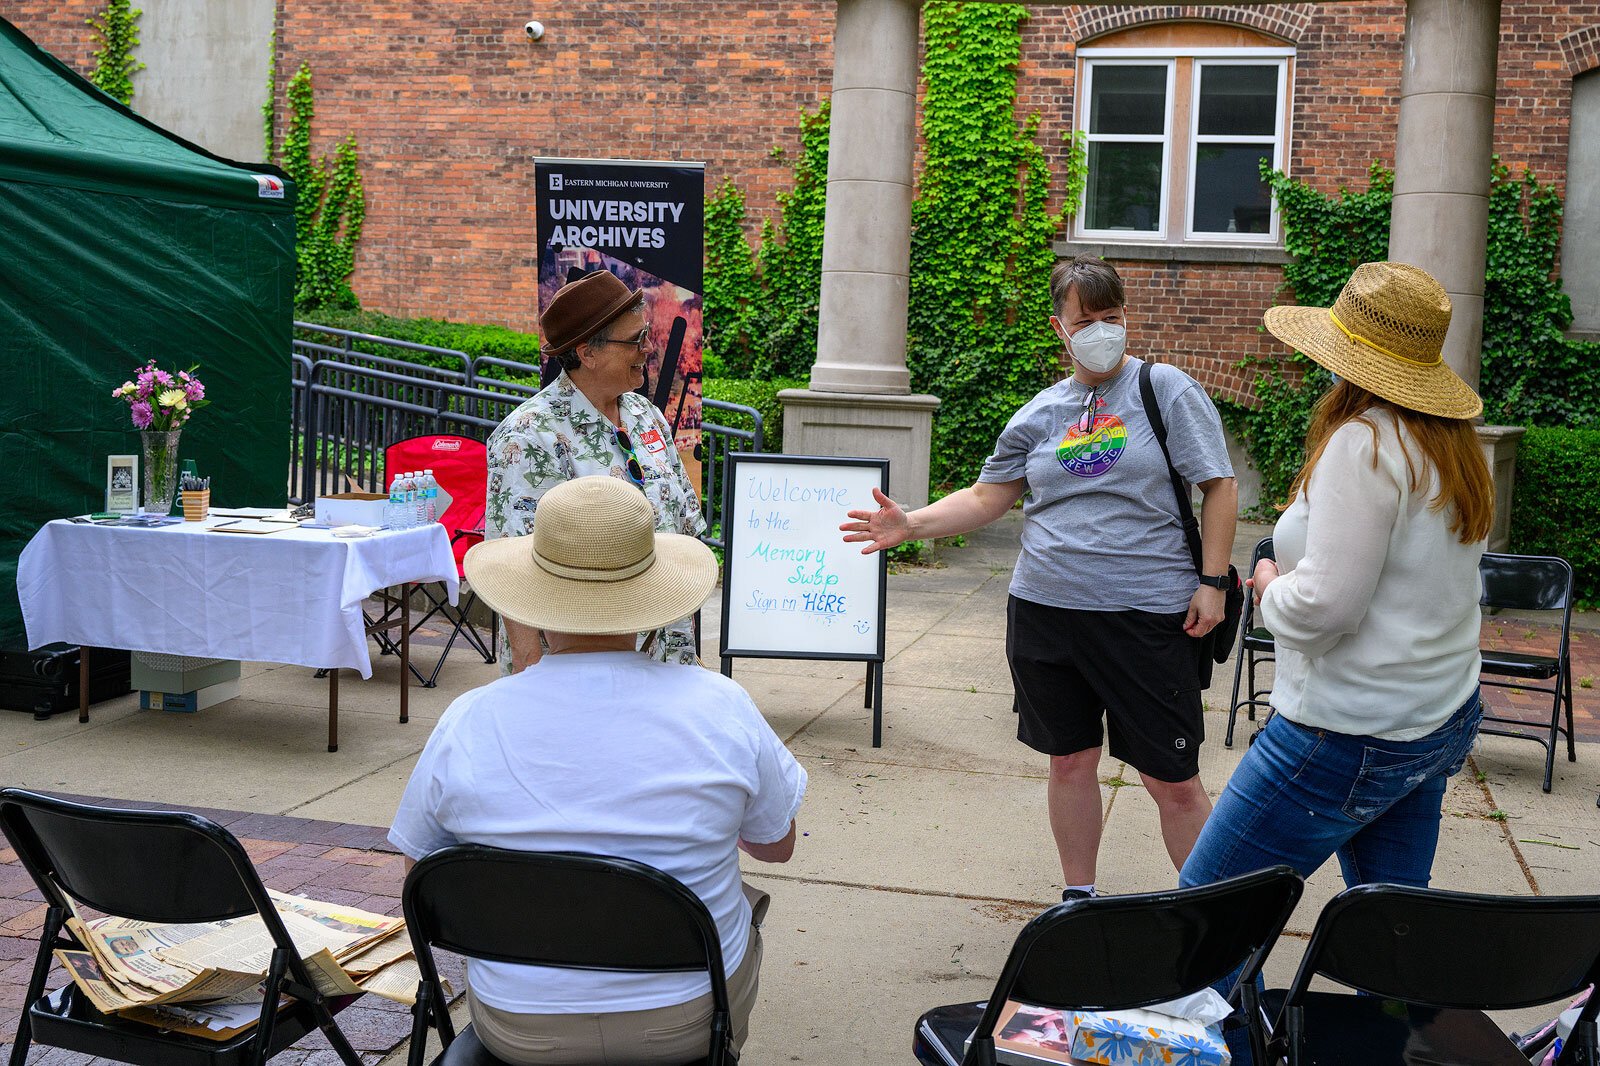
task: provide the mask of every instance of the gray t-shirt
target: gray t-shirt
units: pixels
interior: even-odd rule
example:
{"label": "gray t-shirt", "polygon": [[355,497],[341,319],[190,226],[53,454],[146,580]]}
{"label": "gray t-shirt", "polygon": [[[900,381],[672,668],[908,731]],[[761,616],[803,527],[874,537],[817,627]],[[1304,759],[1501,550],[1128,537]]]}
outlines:
{"label": "gray t-shirt", "polygon": [[[1078,430],[1090,390],[1070,378],[1040,392],[1011,418],[978,478],[994,484],[1026,478],[1022,548],[1009,590],[1018,598],[1056,607],[1105,611],[1133,609],[1161,613],[1185,611],[1199,583],[1181,529],[1178,508],[1161,448],[1145,414],[1138,382],[1140,359],[1129,358],[1120,374],[1097,387],[1097,413],[1088,434]],[[1159,364],[1152,369],[1152,384],[1166,427],[1173,463],[1190,484],[1233,475],[1217,410],[1198,383],[1176,367]]]}

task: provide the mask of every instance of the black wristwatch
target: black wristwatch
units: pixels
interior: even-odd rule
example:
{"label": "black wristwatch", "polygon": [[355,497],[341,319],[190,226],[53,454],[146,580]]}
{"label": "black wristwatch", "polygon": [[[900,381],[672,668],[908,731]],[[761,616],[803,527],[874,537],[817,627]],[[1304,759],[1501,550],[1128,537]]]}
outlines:
{"label": "black wristwatch", "polygon": [[1210,576],[1201,574],[1198,579],[1200,584],[1216,588],[1224,591],[1230,588],[1232,583],[1230,575],[1226,574],[1215,576]]}

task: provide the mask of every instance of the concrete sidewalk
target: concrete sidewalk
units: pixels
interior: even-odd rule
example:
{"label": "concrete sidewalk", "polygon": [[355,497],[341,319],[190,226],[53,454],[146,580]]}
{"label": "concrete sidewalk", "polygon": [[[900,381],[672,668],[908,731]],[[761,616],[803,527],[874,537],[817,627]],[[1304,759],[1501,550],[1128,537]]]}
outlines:
{"label": "concrete sidewalk", "polygon": [[[1046,760],[1016,742],[1004,645],[1004,606],[1021,523],[1016,513],[940,556],[938,565],[891,575],[884,746],[870,748],[870,712],[863,708],[863,666],[828,662],[738,660],[734,674],[806,766],[811,780],[794,861],[774,868],[744,859],[751,882],[772,893],[761,996],[745,1061],[845,1064],[905,1056],[914,1019],[929,1006],[986,997],[1020,925],[1059,898],[1060,873],[1045,819]],[[496,669],[456,649],[435,690],[413,690],[409,725],[396,723],[396,662],[380,658],[372,682],[342,685],[341,752],[323,750],[326,687],[303,668],[248,663],[242,698],[194,715],[139,712],[131,697],[96,707],[87,726],[66,715],[41,723],[19,714],[0,716],[0,781],[49,790],[378,826],[386,825],[430,728],[456,693],[494,678]],[[1435,875],[1438,887],[1502,893],[1576,893],[1600,890],[1600,745],[1583,743],[1576,764],[1558,759],[1553,794],[1540,793],[1542,748],[1526,741],[1484,737],[1466,771],[1451,781]],[[1106,758],[1101,767],[1106,818],[1099,885],[1113,894],[1170,887],[1176,877],[1161,845],[1155,810],[1132,769]],[[1234,750],[1222,747],[1232,667],[1219,665],[1210,691],[1202,777],[1215,794],[1242,756],[1250,725],[1242,722]],[[1320,906],[1341,887],[1335,863],[1318,873],[1268,968],[1269,984],[1288,980]],[[1581,731],[1596,740],[1595,691],[1580,689]],[[1264,527],[1241,525],[1235,552],[1241,570]],[[706,610],[708,660],[715,663],[717,609]],[[1501,637],[1534,641],[1539,627],[1517,621]],[[1513,1025],[1551,1013],[1534,1009],[1508,1021]]]}

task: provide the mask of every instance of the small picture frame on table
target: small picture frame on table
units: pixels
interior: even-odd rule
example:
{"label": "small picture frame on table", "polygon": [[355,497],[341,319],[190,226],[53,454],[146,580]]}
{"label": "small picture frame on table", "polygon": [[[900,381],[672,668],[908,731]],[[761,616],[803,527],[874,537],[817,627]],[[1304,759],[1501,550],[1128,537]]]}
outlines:
{"label": "small picture frame on table", "polygon": [[108,455],[107,461],[105,513],[133,514],[138,510],[139,496],[139,456],[135,454],[125,455]]}

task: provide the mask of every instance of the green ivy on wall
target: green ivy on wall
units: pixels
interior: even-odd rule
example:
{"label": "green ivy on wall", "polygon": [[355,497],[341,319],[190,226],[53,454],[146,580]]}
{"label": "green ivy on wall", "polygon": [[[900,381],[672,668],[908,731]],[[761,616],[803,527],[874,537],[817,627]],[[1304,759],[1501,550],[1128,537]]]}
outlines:
{"label": "green ivy on wall", "polygon": [[276,82],[276,63],[277,59],[276,40],[276,27],[269,33],[266,95],[261,110],[263,123],[264,151],[262,158],[269,161],[273,159],[275,154]]}
{"label": "green ivy on wall", "polygon": [[97,15],[86,20],[100,46],[92,54],[96,63],[88,78],[91,83],[124,105],[130,105],[134,94],[132,75],[145,68],[145,64],[134,59],[132,53],[140,42],[136,25],[143,12],[131,7],[130,0],[108,0],[106,7]]}
{"label": "green ivy on wall", "polygon": [[1491,177],[1487,268],[1480,390],[1485,402],[1485,418],[1492,423],[1600,427],[1600,379],[1594,370],[1600,357],[1600,344],[1568,340],[1562,333],[1572,324],[1571,303],[1556,277],[1561,235],[1562,200],[1558,192],[1526,171],[1519,180],[1496,159]]}
{"label": "green ivy on wall", "polygon": [[[745,236],[745,199],[731,179],[725,179],[706,200],[704,217],[703,346],[704,372],[707,379],[748,377],[751,340],[760,294],[752,252]],[[740,371],[730,373],[730,363]]]}
{"label": "green ivy on wall", "polygon": [[[1050,210],[1051,172],[1038,140],[1038,116],[1018,124],[1015,111],[1021,25],[1027,11],[1021,5],[933,2],[923,8],[926,33],[923,116],[924,159],[913,211],[907,362],[914,388],[941,396],[942,404],[934,423],[932,470],[936,490],[972,481],[1010,414],[1057,376],[1059,343],[1049,328],[1048,278],[1055,261],[1051,243],[1063,216]],[[707,204],[705,311],[708,377],[762,378],[807,376],[815,360],[828,144],[827,104],[801,118],[801,149],[790,190],[780,196],[780,222],[763,226],[759,248],[752,254],[744,236],[745,202],[735,186],[725,181]],[[1085,179],[1082,138],[1072,142],[1063,202],[1076,205]]]}
{"label": "green ivy on wall", "polygon": [[[1284,268],[1284,289],[1292,291],[1299,305],[1330,307],[1356,267],[1363,262],[1387,259],[1393,174],[1376,161],[1370,166],[1368,188],[1358,192],[1345,187],[1330,197],[1263,164],[1262,171],[1277,201],[1289,262]],[[1255,407],[1220,400],[1218,407],[1224,421],[1247,450],[1262,479],[1259,517],[1266,517],[1287,497],[1289,486],[1304,460],[1304,447],[1312,406],[1331,383],[1331,375],[1296,351],[1280,362],[1246,359],[1243,366],[1255,369]]]}
{"label": "green ivy on wall", "polygon": [[[1497,159],[1492,164],[1480,386],[1487,421],[1516,424],[1593,425],[1600,421],[1600,385],[1592,370],[1600,345],[1569,341],[1561,333],[1571,322],[1570,304],[1555,274],[1560,235],[1560,195],[1527,172],[1518,179]],[[1393,173],[1374,161],[1365,191],[1342,189],[1332,197],[1264,166],[1263,173],[1278,201],[1290,263],[1284,268],[1284,286],[1302,306],[1330,306],[1359,263],[1387,259],[1393,187]],[[1304,459],[1303,446],[1313,404],[1331,382],[1329,374],[1295,352],[1280,363],[1247,359],[1256,370],[1254,408],[1225,401],[1218,403],[1225,422],[1245,446],[1262,478],[1262,518],[1281,502]]]}
{"label": "green ivy on wall", "polygon": [[296,185],[296,241],[297,261],[295,302],[297,309],[354,308],[360,305],[348,283],[364,219],[366,206],[356,140],[352,134],[339,143],[332,161],[312,158],[311,137],[315,107],[311,73],[308,65],[303,63],[287,85],[288,126],[278,163]]}
{"label": "green ivy on wall", "polygon": [[746,215],[743,194],[727,180],[707,200],[705,222],[706,263],[704,317],[707,377],[740,378],[807,377],[815,361],[829,129],[829,105],[825,100],[815,112],[800,112],[800,149],[789,190],[778,195],[779,221],[763,223],[757,249],[753,252],[745,236]]}
{"label": "green ivy on wall", "polygon": [[[1058,376],[1060,343],[1050,328],[1049,276],[1056,259],[1051,243],[1063,217],[1049,210],[1051,171],[1037,138],[1039,116],[1018,124],[1015,108],[1022,25],[1028,14],[1021,4],[934,2],[924,6],[925,45],[923,119],[924,163],[913,207],[907,361],[913,388],[942,399],[933,425],[932,482],[936,492],[971,483],[1011,414]],[[1084,181],[1083,147],[1074,141],[1063,202],[1076,206]]]}

